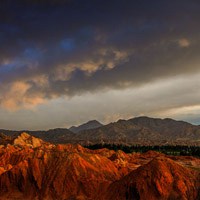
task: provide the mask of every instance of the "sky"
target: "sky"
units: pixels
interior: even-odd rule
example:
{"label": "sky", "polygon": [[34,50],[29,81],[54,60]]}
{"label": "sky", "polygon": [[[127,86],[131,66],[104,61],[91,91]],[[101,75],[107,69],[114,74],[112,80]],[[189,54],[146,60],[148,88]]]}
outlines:
{"label": "sky", "polygon": [[171,118],[188,121],[194,124],[200,124],[200,7],[200,3],[196,0],[140,0],[83,0],[1,0],[0,5],[0,128],[20,130],[24,129],[37,130],[77,125],[90,120],[95,119],[105,124],[122,118],[126,119],[139,116],[145,116],[165,118]]}

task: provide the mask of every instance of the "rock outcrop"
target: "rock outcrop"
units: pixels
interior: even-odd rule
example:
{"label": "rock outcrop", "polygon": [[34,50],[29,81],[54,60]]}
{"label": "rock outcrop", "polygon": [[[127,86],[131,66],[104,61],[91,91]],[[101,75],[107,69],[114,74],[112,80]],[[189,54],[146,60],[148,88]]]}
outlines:
{"label": "rock outcrop", "polygon": [[24,132],[22,133],[15,139],[14,139],[13,143],[14,145],[23,146],[28,146],[34,148],[42,146],[42,145],[44,142],[40,139],[32,136]]}

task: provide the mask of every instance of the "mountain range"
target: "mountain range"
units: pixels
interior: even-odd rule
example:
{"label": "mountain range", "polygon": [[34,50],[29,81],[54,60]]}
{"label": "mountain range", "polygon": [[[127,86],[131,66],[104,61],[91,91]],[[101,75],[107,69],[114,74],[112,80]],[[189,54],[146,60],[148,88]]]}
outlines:
{"label": "mountain range", "polygon": [[[106,143],[130,144],[151,145],[166,145],[170,144],[175,145],[200,145],[200,126],[190,124],[190,123],[182,121],[178,121],[168,118],[164,119],[145,117],[138,117],[127,120],[119,120],[116,122],[103,125],[99,122],[95,120],[93,120],[76,127],[74,126],[69,129],[62,128],[53,129],[46,131],[24,131],[36,137],[38,137],[48,142],[55,143],[55,144],[62,143],[62,144],[69,143],[78,143],[83,145],[87,144]],[[22,131],[0,130],[0,132],[6,135],[11,137],[19,135]]]}

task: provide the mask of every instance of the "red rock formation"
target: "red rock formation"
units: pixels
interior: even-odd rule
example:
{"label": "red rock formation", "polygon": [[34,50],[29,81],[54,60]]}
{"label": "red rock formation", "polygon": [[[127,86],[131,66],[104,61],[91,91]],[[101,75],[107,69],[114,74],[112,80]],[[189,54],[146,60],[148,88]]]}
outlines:
{"label": "red rock formation", "polygon": [[177,199],[184,200],[194,200],[199,199],[198,193],[199,191],[198,173],[188,169],[172,161],[171,159],[163,157],[157,157],[145,165],[132,172],[118,181],[111,184],[106,193],[102,198],[103,199],[112,200],[110,199],[123,200],[127,200],[131,199],[140,200],[155,200],[159,199],[166,200],[173,200]]}
{"label": "red rock formation", "polygon": [[[191,170],[187,168],[189,162],[189,167],[197,166],[195,164],[200,162],[198,158],[184,157],[172,157],[170,159],[161,154],[150,151],[144,154],[135,153],[131,154],[126,154],[121,151],[114,152],[113,150],[104,149],[98,150],[90,150],[78,145],[54,145],[44,142],[26,134],[23,134],[13,141],[13,145],[5,145],[0,148],[0,200],[11,199],[30,200],[28,199],[47,200],[55,199],[62,200],[81,200],[85,199],[89,200],[98,199],[102,200],[117,199],[137,199],[140,197],[141,200],[168,199],[187,199],[194,200],[198,194],[197,171]],[[187,167],[184,167],[175,163],[179,163]]]}
{"label": "red rock formation", "polygon": [[32,148],[32,146],[26,145],[24,147],[20,144],[13,146],[9,145],[9,146],[1,149],[0,154],[0,166],[2,166],[0,180],[0,198],[7,199],[71,199],[80,198],[95,199],[98,195],[100,191],[105,191],[111,182],[121,178],[121,176],[117,168],[113,162],[107,158],[98,154],[91,153],[79,145],[59,145],[50,149],[46,146],[41,146],[38,148]]}

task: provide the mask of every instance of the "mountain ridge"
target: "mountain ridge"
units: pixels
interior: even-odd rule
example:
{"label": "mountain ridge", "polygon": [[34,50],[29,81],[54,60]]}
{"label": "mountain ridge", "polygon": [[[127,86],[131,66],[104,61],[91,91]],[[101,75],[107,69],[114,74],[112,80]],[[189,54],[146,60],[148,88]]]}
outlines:
{"label": "mountain ridge", "polygon": [[[32,135],[40,138],[48,142],[57,143],[78,143],[83,145],[87,144],[104,143],[133,144],[146,145],[163,145],[167,144],[178,145],[200,145],[200,126],[194,125],[187,122],[174,120],[169,118],[162,119],[158,118],[153,118],[142,116],[125,120],[121,119],[116,122],[113,122],[106,125],[100,125],[98,121],[90,121],[81,125],[77,127],[77,131],[73,132],[65,128],[61,128],[51,129],[47,131],[25,131],[28,133]],[[24,131],[0,130],[0,133],[3,133],[8,136],[15,137]],[[90,123],[99,125],[99,127],[94,128],[94,125],[91,129]]]}
{"label": "mountain ridge", "polygon": [[91,130],[79,132],[76,136],[77,139],[86,140],[95,143],[102,143],[100,142],[111,143],[113,142],[118,143],[123,143],[147,145],[156,144],[178,144],[182,145],[190,143],[196,144],[196,140],[199,140],[200,140],[200,127],[183,121],[178,121],[168,118],[162,119],[158,118],[142,117],[137,117],[127,120],[119,120],[115,122],[108,124],[102,127]]}

